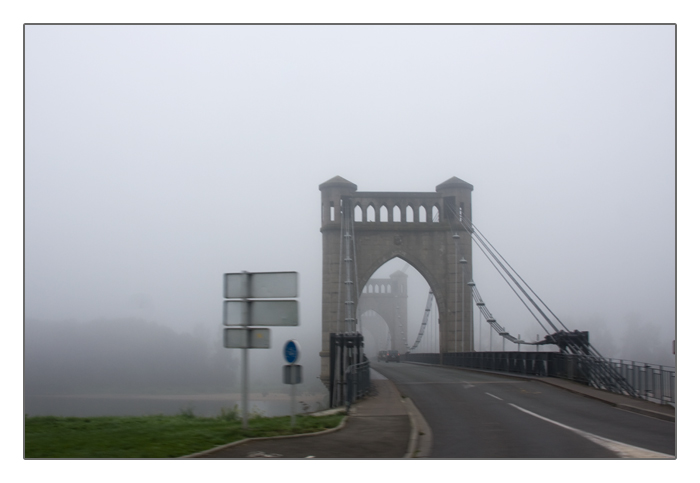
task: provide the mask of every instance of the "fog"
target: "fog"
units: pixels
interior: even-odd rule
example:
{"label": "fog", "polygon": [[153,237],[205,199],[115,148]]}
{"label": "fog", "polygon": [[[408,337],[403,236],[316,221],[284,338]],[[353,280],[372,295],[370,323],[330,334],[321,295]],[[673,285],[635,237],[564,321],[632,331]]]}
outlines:
{"label": "fog", "polygon": [[[251,350],[252,393],[288,393],[282,382],[282,344],[291,337],[300,341],[305,384],[299,394],[322,395],[319,355],[321,344],[321,183],[337,175],[356,183],[359,191],[430,191],[453,175],[473,185],[473,222],[569,329],[590,330],[592,342],[604,356],[675,366],[672,343],[676,336],[675,137],[675,27],[646,25],[608,26],[352,26],[348,25],[130,26],[29,25],[25,27],[25,391],[35,393],[184,393],[231,394],[233,405],[240,389],[240,350],[222,349],[222,274],[229,272],[298,271],[299,277],[300,326],[272,329],[272,349]],[[474,280],[490,311],[509,332],[533,340],[544,333],[474,245]],[[428,286],[411,266],[409,345],[422,319]],[[488,350],[488,329],[475,327],[476,345]],[[494,350],[502,348],[500,338],[493,337]]]}

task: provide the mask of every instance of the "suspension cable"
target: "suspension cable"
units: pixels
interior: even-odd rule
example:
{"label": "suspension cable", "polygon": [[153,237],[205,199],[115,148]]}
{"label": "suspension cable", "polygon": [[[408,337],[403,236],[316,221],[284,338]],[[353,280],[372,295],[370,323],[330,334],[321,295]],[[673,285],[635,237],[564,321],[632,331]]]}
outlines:
{"label": "suspension cable", "polygon": [[[516,289],[512,285],[510,282],[503,274],[492,260],[488,256],[478,241],[476,245],[484,254],[489,262],[493,265],[496,270],[503,279],[519,300],[523,303],[524,307],[528,310],[535,320],[542,328],[546,334],[551,334],[542,323],[537,316],[523,299]],[[484,314],[487,318],[488,320],[488,315]]]}
{"label": "suspension cable", "polygon": [[[486,317],[487,322],[498,335],[514,343],[533,344],[528,342],[523,341],[512,336],[500,325],[489,311],[479,294],[473,281],[469,284],[472,288],[472,295],[476,298],[477,306],[482,314]],[[499,274],[525,307],[531,314],[537,323],[541,326],[545,333],[549,335],[549,331],[544,326],[536,315],[522,298],[501,271],[502,270],[507,271],[502,265],[500,270],[491,258],[484,250],[484,242],[477,237],[473,237],[477,246],[483,253]],[[455,220],[459,221],[459,216],[452,207],[448,205],[454,215]],[[465,230],[473,235],[475,233],[467,227],[460,221],[460,223]],[[451,231],[456,235],[456,231],[450,222]]]}
{"label": "suspension cable", "polygon": [[411,351],[418,347],[420,343],[424,333],[426,326],[429,321],[430,312],[432,307],[433,296],[433,292],[430,290],[427,302],[422,323],[420,327],[418,335],[415,342],[407,351]]}
{"label": "suspension cable", "polygon": [[476,232],[478,232],[480,237],[482,237],[488,245],[490,245],[503,261],[516,275],[523,283],[532,293],[544,306],[550,313],[562,326],[565,330],[569,330],[550,308],[546,304],[537,294],[518,273],[488,240],[478,228],[470,222],[470,224]]}
{"label": "suspension cable", "polygon": [[[518,282],[503,264],[500,260],[490,249],[479,233],[469,219],[469,223],[472,229],[465,226],[463,221],[459,221],[459,222],[465,230],[472,234],[472,238],[477,242],[477,246],[481,249],[492,264],[495,267],[493,260],[500,266],[503,271],[513,282],[528,299],[534,308],[535,308],[556,332],[559,329],[551,322],[547,316],[522,286]],[[458,220],[458,215],[452,206],[448,205],[449,208]],[[527,308],[527,304],[519,296],[513,287],[508,283],[511,288],[518,296],[523,303]],[[546,332],[548,333],[537,317],[530,311],[531,313]],[[498,272],[505,279],[502,272],[496,267]],[[488,251],[491,257],[487,254],[484,250]],[[522,280],[523,277],[517,276]]]}
{"label": "suspension cable", "polygon": [[[542,316],[549,325],[556,331],[558,330],[556,327],[542,310],[535,302],[512,275],[503,265],[500,260],[493,255],[493,253],[488,246],[483,246],[492,256],[498,265],[502,268],[505,273],[513,282],[520,290],[535,308]],[[474,238],[475,240],[479,240],[479,242],[484,243],[477,234]]]}

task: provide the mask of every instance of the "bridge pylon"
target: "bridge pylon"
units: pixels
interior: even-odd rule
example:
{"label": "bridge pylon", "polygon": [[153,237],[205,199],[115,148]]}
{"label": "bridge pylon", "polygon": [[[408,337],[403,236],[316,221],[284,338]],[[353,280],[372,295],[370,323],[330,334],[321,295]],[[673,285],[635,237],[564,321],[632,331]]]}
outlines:
{"label": "bridge pylon", "polygon": [[472,278],[472,246],[470,233],[462,225],[468,226],[471,219],[471,194],[473,186],[455,177],[438,185],[434,192],[358,192],[356,184],[337,176],[320,185],[322,207],[321,228],[323,239],[323,270],[321,380],[328,385],[330,370],[330,333],[345,332],[343,312],[346,295],[341,278],[344,262],[342,238],[348,227],[341,227],[342,220],[350,220],[354,247],[353,260],[357,287],[364,288],[376,270],[393,258],[399,258],[410,264],[425,278],[434,294],[440,317],[440,353],[469,352],[473,350],[472,294],[467,284]]}

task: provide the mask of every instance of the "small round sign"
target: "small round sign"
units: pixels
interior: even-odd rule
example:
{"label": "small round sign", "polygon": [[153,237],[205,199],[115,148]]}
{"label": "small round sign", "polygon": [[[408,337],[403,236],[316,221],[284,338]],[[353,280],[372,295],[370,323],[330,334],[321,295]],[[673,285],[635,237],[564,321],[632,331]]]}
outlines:
{"label": "small round sign", "polygon": [[300,348],[298,343],[294,340],[290,340],[285,343],[284,348],[284,357],[287,363],[294,364],[298,360],[300,353]]}

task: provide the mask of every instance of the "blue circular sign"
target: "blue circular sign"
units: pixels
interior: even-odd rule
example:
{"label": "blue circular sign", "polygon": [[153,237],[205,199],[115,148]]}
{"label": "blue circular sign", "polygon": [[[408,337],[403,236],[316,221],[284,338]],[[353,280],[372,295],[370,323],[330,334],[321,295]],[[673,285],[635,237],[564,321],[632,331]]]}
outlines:
{"label": "blue circular sign", "polygon": [[294,364],[298,360],[300,352],[299,344],[294,340],[290,340],[285,343],[284,348],[284,357],[288,364]]}

